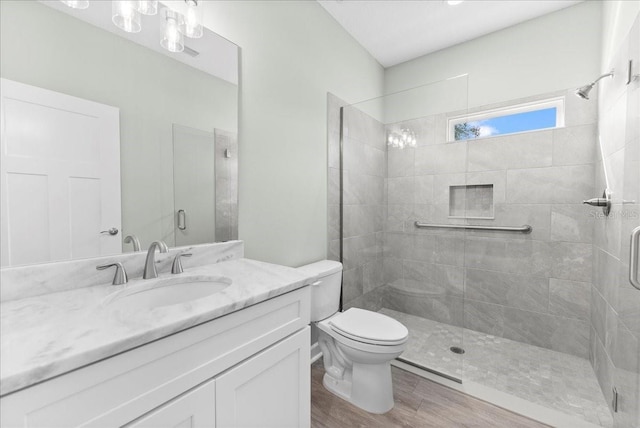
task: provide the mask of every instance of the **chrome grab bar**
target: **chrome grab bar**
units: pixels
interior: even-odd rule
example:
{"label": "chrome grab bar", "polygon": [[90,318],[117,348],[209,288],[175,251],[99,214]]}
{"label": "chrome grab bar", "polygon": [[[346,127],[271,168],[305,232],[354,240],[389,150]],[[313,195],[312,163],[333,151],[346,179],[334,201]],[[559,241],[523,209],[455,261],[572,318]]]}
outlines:
{"label": "chrome grab bar", "polygon": [[415,225],[418,228],[449,228],[454,229],[477,230],[498,231],[526,233],[527,234],[532,232],[532,226],[528,225],[524,225],[519,227],[506,227],[492,226],[470,225],[439,224],[434,224],[422,223],[416,220]]}
{"label": "chrome grab bar", "polygon": [[629,273],[629,281],[636,289],[640,290],[640,282],[638,278],[639,268],[639,260],[638,260],[640,241],[640,226],[632,230],[630,241],[630,250]]}

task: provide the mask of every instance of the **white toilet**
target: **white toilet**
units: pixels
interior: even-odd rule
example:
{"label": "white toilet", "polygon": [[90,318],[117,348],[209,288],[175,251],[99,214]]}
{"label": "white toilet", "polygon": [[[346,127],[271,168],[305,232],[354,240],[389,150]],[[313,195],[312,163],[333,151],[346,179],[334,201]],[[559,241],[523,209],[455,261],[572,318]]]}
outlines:
{"label": "white toilet", "polygon": [[319,332],[318,342],[323,354],[324,364],[326,372],[323,379],[324,386],[334,394],[369,412],[381,414],[391,410],[394,405],[390,362],[404,351],[408,336],[408,329],[395,319],[375,312],[354,308],[338,313],[342,276],[342,265],[338,262],[326,260],[300,267],[305,273],[318,276],[317,281],[311,285],[311,321],[317,325]]}

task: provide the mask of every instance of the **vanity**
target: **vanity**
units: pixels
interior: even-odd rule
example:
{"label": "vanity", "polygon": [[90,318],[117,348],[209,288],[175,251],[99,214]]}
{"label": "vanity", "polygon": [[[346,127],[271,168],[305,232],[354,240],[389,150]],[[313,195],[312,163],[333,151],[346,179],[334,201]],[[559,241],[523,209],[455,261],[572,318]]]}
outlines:
{"label": "vanity", "polygon": [[[142,280],[140,274],[144,255],[140,253],[109,257],[110,261],[120,261],[133,277],[126,285],[110,285],[112,272],[97,272],[94,267],[103,259],[95,259],[4,269],[2,279],[14,283],[26,280],[23,298],[17,286],[4,289],[0,307],[2,360],[1,373],[0,424],[4,427],[70,427],[75,426],[180,427],[304,427],[310,424],[310,372],[309,355],[310,283],[314,280],[295,269],[244,259],[242,241],[177,248],[157,256],[156,264],[160,274],[157,280]],[[224,284],[211,294],[184,299],[179,303],[145,307],[142,290],[177,285],[176,277],[184,278],[184,283],[214,281]],[[168,274],[168,267],[176,255],[189,251],[195,255],[185,261],[184,272],[178,275]],[[126,303],[129,296],[136,296],[134,301]],[[87,278],[78,280],[83,271]]]}

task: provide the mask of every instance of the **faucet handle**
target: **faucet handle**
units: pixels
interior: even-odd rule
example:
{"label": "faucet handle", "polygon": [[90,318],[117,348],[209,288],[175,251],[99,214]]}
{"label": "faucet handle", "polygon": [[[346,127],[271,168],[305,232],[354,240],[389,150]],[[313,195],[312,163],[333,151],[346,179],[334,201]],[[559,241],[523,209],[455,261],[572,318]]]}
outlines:
{"label": "faucet handle", "polygon": [[173,274],[179,274],[184,272],[183,267],[181,261],[181,257],[191,257],[193,253],[182,253],[176,255],[173,262],[171,272]]}
{"label": "faucet handle", "polygon": [[112,280],[112,285],[120,285],[124,284],[128,282],[128,278],[124,266],[119,262],[109,264],[101,265],[96,267],[97,270],[102,270],[106,269],[110,267],[116,266],[116,270],[113,281]]}
{"label": "faucet handle", "polygon": [[593,206],[600,207],[607,206],[607,199],[601,198],[591,198],[593,199],[583,200],[582,204],[587,204]]}

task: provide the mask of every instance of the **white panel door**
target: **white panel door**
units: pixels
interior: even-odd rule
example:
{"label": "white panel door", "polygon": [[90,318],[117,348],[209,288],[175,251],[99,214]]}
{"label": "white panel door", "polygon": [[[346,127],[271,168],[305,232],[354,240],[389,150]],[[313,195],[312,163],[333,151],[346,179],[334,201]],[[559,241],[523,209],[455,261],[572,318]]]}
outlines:
{"label": "white panel door", "polygon": [[204,384],[191,390],[166,404],[150,412],[145,416],[130,424],[125,425],[126,428],[215,428],[215,380],[210,380]]}
{"label": "white panel door", "polygon": [[310,327],[306,328],[285,339],[216,378],[216,420],[218,428],[302,428],[310,426],[310,372],[309,355]]}
{"label": "white panel door", "polygon": [[110,228],[121,229],[119,110],[113,107],[5,79],[0,79],[0,200],[1,266],[7,266],[97,256],[122,252],[120,234],[114,235],[99,233]]}
{"label": "white panel door", "polygon": [[214,133],[173,124],[174,163],[174,200],[176,213],[175,224],[175,246],[182,246],[215,242],[215,143]]}

